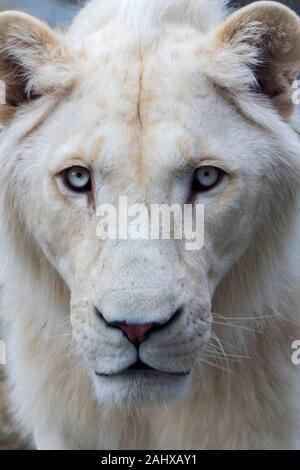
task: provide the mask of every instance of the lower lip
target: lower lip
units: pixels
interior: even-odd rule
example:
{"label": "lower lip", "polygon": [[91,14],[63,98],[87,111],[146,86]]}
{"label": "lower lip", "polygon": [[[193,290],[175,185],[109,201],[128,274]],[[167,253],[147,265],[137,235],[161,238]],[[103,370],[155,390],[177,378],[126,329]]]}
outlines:
{"label": "lower lip", "polygon": [[102,373],[96,372],[95,373],[96,376],[108,378],[121,377],[144,376],[142,377],[161,376],[172,378],[176,378],[187,377],[190,373],[190,371],[186,372],[167,372],[153,369],[153,370],[136,369],[134,370],[127,369],[120,372],[109,374]]}

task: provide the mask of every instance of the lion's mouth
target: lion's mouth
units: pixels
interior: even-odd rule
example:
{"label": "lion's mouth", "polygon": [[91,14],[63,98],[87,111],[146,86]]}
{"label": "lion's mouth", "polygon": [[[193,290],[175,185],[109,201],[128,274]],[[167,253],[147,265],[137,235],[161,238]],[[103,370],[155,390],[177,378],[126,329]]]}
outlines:
{"label": "lion's mouth", "polygon": [[95,372],[96,375],[102,377],[112,377],[129,375],[140,374],[148,374],[146,375],[157,374],[170,376],[177,377],[184,377],[189,375],[191,371],[163,371],[152,367],[142,361],[139,359],[127,368],[113,373],[109,373]]}

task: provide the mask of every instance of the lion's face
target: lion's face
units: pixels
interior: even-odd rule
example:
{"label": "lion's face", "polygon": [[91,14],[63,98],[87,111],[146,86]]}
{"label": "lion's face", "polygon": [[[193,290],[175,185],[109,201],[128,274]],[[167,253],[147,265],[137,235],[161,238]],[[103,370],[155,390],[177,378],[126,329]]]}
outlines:
{"label": "lion's face", "polygon": [[[213,295],[220,281],[244,252],[258,229],[258,221],[266,215],[272,195],[271,181],[277,156],[269,133],[244,115],[226,95],[215,87],[202,71],[201,52],[206,42],[197,32],[189,28],[174,32],[172,28],[166,30],[155,44],[142,50],[135,42],[122,44],[122,39],[113,29],[114,41],[109,42],[112,33],[108,27],[103,36],[103,45],[96,50],[90,45],[94,38],[87,38],[77,58],[76,79],[66,99],[53,106],[22,143],[18,153],[23,155],[16,164],[16,179],[22,191],[22,211],[29,232],[69,288],[71,295],[71,321],[73,334],[92,378],[98,400],[110,403],[159,400],[168,401],[187,393],[203,359],[203,352],[211,335]],[[114,239],[100,240],[97,234],[98,219],[95,210],[103,203],[118,207],[119,196],[127,196],[129,203],[155,204],[205,204],[204,247],[199,250],[187,251],[184,240],[148,240]]]}
{"label": "lion's face", "polygon": [[[32,149],[38,148],[38,168],[29,186],[34,189],[38,211],[32,216],[33,230],[44,252],[69,286],[71,293],[71,319],[74,335],[86,359],[99,397],[109,399],[142,397],[168,400],[185,390],[193,375],[193,371],[201,362],[201,353],[210,336],[212,295],[219,280],[244,250],[254,225],[268,167],[268,159],[253,158],[264,151],[265,138],[220,97],[201,75],[195,62],[196,50],[194,44],[180,45],[180,39],[142,57],[129,53],[123,61],[113,54],[106,65],[97,62],[97,67],[106,71],[100,78],[94,70],[87,70],[80,87],[53,114],[32,139]],[[105,202],[118,206],[118,198],[125,195],[133,203],[205,204],[205,244],[201,250],[188,251],[183,240],[101,240],[96,236],[98,220],[94,209]],[[92,182],[88,191],[76,192],[66,184],[64,170],[75,166],[88,169]],[[195,173],[201,167],[212,167],[221,170],[223,177],[209,190],[193,188]],[[138,331],[131,331],[131,338],[119,325],[149,325],[145,339],[138,344]],[[166,46],[175,57],[170,64],[163,53]],[[140,363],[150,368],[142,370]]]}

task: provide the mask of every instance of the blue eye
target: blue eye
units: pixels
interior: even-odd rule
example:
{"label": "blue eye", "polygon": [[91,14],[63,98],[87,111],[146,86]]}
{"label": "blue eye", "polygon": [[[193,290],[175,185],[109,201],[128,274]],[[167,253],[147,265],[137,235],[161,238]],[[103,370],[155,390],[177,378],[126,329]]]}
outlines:
{"label": "blue eye", "polygon": [[193,186],[193,190],[197,192],[201,192],[208,191],[217,185],[221,180],[225,173],[224,171],[216,167],[212,166],[203,166],[196,170],[194,174],[192,186]]}
{"label": "blue eye", "polygon": [[79,192],[87,192],[91,191],[92,187],[91,180],[91,176],[89,170],[83,167],[77,166],[73,166],[73,167],[66,169],[63,174],[65,183],[68,188],[74,191]]}

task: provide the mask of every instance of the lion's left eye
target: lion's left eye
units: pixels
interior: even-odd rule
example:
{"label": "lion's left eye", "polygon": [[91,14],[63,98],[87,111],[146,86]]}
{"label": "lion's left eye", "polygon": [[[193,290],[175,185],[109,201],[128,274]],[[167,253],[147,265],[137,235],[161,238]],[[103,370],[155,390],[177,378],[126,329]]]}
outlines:
{"label": "lion's left eye", "polygon": [[63,172],[64,181],[67,187],[72,190],[78,192],[87,192],[91,191],[92,184],[91,183],[91,175],[88,169],[80,166],[74,166],[67,169]]}
{"label": "lion's left eye", "polygon": [[208,191],[217,185],[221,180],[225,173],[224,171],[216,167],[212,166],[203,166],[196,170],[193,177],[193,181],[192,186],[193,186],[193,190],[197,192],[201,192]]}

